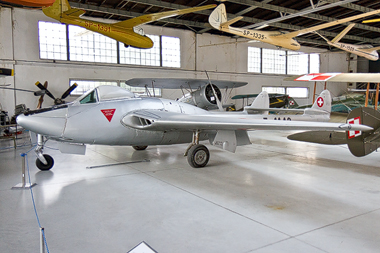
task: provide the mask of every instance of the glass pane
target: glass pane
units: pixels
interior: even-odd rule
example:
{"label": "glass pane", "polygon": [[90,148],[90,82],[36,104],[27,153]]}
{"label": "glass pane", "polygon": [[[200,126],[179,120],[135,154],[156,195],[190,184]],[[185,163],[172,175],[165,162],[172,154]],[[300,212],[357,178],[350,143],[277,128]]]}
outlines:
{"label": "glass pane", "polygon": [[66,24],[53,23],[49,22],[39,21],[38,24],[39,35],[40,57],[42,59],[66,60],[67,60],[67,54],[66,31]]}
{"label": "glass pane", "polygon": [[262,58],[263,64],[263,68],[262,73],[277,74],[287,74],[285,73],[286,67],[285,69],[286,59],[286,52],[281,50],[266,49],[262,49],[263,51],[263,60]]}
{"label": "glass pane", "polygon": [[261,48],[249,47],[248,48],[248,72],[255,72],[260,73],[261,71]]}
{"label": "glass pane", "polygon": [[320,55],[318,54],[310,54],[310,73],[319,73],[320,71]]}
{"label": "glass pane", "polygon": [[285,87],[262,87],[262,91],[266,91],[270,94],[285,94]]}
{"label": "glass pane", "polygon": [[286,90],[288,96],[295,98],[308,98],[308,88],[300,87],[288,87]]}
{"label": "glass pane", "polygon": [[180,68],[181,65],[180,60],[180,39],[175,37],[172,37],[162,36],[162,66],[167,67],[175,67]]}
{"label": "glass pane", "polygon": [[81,95],[94,88],[101,85],[112,85],[117,86],[119,82],[115,81],[107,81],[89,80],[70,80],[70,86],[77,82],[78,86],[71,94],[72,95]]}
{"label": "glass pane", "polygon": [[70,56],[70,60],[77,61],[95,62],[112,63],[117,63],[117,47],[116,40],[110,38],[98,33],[93,32],[81,27],[69,25],[69,39],[70,41],[69,46]]}
{"label": "glass pane", "polygon": [[307,74],[308,72],[309,56],[308,54],[304,54],[300,53],[302,54],[289,54],[288,57],[288,73],[286,74]]}
{"label": "glass pane", "polygon": [[160,49],[159,36],[155,35],[146,35],[153,41],[154,45],[151,49],[139,49],[131,47],[125,47],[124,44],[119,42],[120,59],[120,63],[123,64],[144,65],[151,66],[160,66]]}

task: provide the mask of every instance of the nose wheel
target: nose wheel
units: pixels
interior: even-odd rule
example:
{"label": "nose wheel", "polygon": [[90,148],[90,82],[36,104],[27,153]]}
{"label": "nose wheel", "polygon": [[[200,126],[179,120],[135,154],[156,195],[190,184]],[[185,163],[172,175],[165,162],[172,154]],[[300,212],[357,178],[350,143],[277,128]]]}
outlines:
{"label": "nose wheel", "polygon": [[43,154],[43,156],[46,162],[46,164],[44,164],[38,157],[36,160],[36,165],[40,170],[44,171],[49,170],[53,167],[54,163],[54,159],[49,155],[45,154]]}
{"label": "nose wheel", "polygon": [[53,167],[54,163],[54,159],[49,155],[45,154],[43,154],[43,151],[44,145],[47,140],[42,135],[38,134],[37,137],[37,146],[35,151],[37,156],[36,162],[36,166],[41,170],[44,171],[49,170]]}

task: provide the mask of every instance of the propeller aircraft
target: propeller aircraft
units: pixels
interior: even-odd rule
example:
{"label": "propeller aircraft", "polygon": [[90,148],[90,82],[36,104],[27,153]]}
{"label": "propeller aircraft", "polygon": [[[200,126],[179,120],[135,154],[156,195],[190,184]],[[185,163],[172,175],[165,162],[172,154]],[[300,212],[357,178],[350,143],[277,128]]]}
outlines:
{"label": "propeller aircraft", "polygon": [[[28,112],[18,116],[17,123],[26,129],[37,134],[36,161],[37,167],[42,170],[50,170],[54,164],[54,159],[42,151],[47,140],[58,140],[60,152],[67,152],[79,154],[85,154],[85,144],[116,145],[125,145],[132,146],[137,150],[144,150],[149,145],[167,145],[185,143],[191,143],[185,152],[189,164],[195,168],[207,166],[210,156],[209,149],[199,141],[209,140],[212,145],[231,152],[235,152],[237,146],[247,145],[251,143],[247,131],[252,130],[312,130],[335,131],[373,131],[372,127],[359,124],[297,121],[279,119],[271,120],[266,113],[260,114],[249,114],[247,110],[240,112],[211,112],[192,105],[168,99],[153,97],[139,97],[123,88],[115,86],[101,86],[89,91],[71,103]],[[269,99],[267,103],[269,108]]]}
{"label": "propeller aircraft", "polygon": [[227,14],[226,9],[224,4],[220,4],[218,7],[213,10],[209,17],[209,22],[211,26],[218,30],[240,36],[248,38],[255,41],[259,41],[277,46],[278,47],[284,48],[292,50],[299,50],[301,46],[294,38],[301,35],[319,30],[340,24],[372,15],[380,13],[380,10],[377,10],[342,19],[300,30],[286,33],[279,31],[264,31],[252,29],[248,29],[233,27],[229,26],[243,18],[242,16],[227,20]]}
{"label": "propeller aircraft", "polygon": [[112,24],[94,21],[81,18],[85,11],[75,8],[70,7],[68,0],[56,0],[52,6],[42,9],[45,15],[62,23],[76,25],[101,34],[121,42],[126,46],[131,46],[131,47],[148,49],[153,47],[153,42],[150,38],[143,34],[143,31],[138,26],[148,23],[175,16],[213,8],[216,6],[215,4],[178,10],[175,10],[158,13],[148,14]]}
{"label": "propeller aircraft", "polygon": [[377,50],[380,50],[380,47],[374,47],[371,45],[358,45],[343,43],[339,42],[352,28],[355,24],[351,24],[346,28],[338,35],[332,40],[331,41],[326,38],[320,34],[316,32],[319,36],[323,38],[329,45],[360,56],[368,59],[374,61],[378,61],[379,57]]}

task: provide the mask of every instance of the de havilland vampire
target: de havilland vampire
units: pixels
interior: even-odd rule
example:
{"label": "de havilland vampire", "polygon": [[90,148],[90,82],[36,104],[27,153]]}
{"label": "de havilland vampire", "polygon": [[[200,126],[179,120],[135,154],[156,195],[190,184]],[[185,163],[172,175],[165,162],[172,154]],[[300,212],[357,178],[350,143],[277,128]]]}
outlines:
{"label": "de havilland vampire", "polygon": [[203,167],[207,165],[210,156],[207,147],[198,142],[202,140],[209,140],[212,145],[234,153],[237,146],[250,144],[247,130],[290,130],[357,131],[372,131],[372,127],[359,124],[352,124],[321,122],[292,121],[291,116],[287,116],[286,120],[272,120],[268,118],[267,114],[253,115],[245,111],[241,113],[214,113],[192,105],[168,99],[138,97],[133,93],[122,88],[114,86],[100,86],[83,95],[72,103],[29,112],[17,117],[17,122],[23,127],[37,134],[38,144],[36,149],[37,157],[36,163],[38,168],[42,170],[49,170],[54,164],[53,157],[42,153],[45,142],[50,139],[58,141],[61,151],[66,150],[84,154],[86,144],[117,145],[129,145],[138,150],[143,150],[149,145],[166,145],[184,143],[191,143],[185,154],[190,165],[194,167]]}
{"label": "de havilland vampire", "polygon": [[[228,151],[235,152],[237,146],[251,144],[247,132],[249,130],[303,130],[346,131],[350,130],[363,131],[372,131],[372,127],[359,124],[352,124],[321,122],[293,121],[290,115],[284,120],[271,120],[266,113],[253,115],[245,111],[241,113],[214,113],[189,104],[167,99],[150,97],[146,98],[140,97],[122,88],[114,86],[100,86],[83,95],[72,103],[29,112],[18,116],[17,121],[21,126],[37,134],[38,144],[36,149],[37,157],[36,163],[38,168],[42,170],[49,170],[54,164],[53,157],[43,153],[44,143],[50,139],[58,141],[61,152],[69,150],[73,153],[85,153],[85,144],[118,145],[129,145],[138,150],[143,150],[149,145],[165,145],[185,143],[191,143],[185,153],[190,165],[194,167],[202,167],[207,165],[209,158],[209,152],[207,147],[198,143],[203,140],[209,140],[211,144]],[[312,110],[311,115],[316,111]]]}

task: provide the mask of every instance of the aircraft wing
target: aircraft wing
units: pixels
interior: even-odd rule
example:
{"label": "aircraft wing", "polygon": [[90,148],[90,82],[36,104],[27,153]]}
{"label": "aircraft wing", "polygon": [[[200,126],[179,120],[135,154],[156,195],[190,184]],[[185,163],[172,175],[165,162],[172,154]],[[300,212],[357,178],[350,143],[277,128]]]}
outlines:
{"label": "aircraft wing", "polygon": [[359,131],[370,131],[374,128],[363,125],[355,124],[355,125],[340,123],[292,121],[284,121],[264,120],[250,119],[250,115],[234,115],[230,113],[226,113],[225,115],[208,113],[200,115],[196,114],[190,114],[176,113],[159,110],[138,110],[128,114],[122,119],[122,123],[126,126],[138,129],[157,131],[183,131],[206,130],[307,130],[340,131],[352,130]]}
{"label": "aircraft wing", "polygon": [[299,76],[294,76],[285,78],[284,81],[319,81],[340,82],[365,82],[380,83],[380,73],[312,73],[314,74],[310,74]]}
{"label": "aircraft wing", "polygon": [[120,22],[116,23],[115,25],[124,27],[125,28],[133,28],[133,27],[152,22],[162,19],[167,18],[173,17],[179,15],[190,13],[203,10],[210,9],[216,7],[216,4],[210,4],[212,5],[208,5],[196,7],[177,10],[167,11],[165,12],[155,13],[144,15],[127,20]]}
{"label": "aircraft wing", "polygon": [[370,12],[364,13],[346,18],[322,24],[304,29],[279,35],[279,37],[282,37],[290,39],[301,35],[319,30],[329,27],[348,22],[354,20],[362,18],[367,16],[374,15],[380,13],[380,10],[376,10]]}
{"label": "aircraft wing", "polygon": [[[209,80],[205,79],[186,79],[164,78],[135,78],[127,81],[126,80],[126,84],[133,87],[147,87],[145,86],[151,87],[168,89],[172,89],[187,88],[196,89],[202,86],[209,84]],[[247,82],[228,81],[220,80],[210,80],[211,83],[217,85],[220,89],[227,88],[235,88],[247,85]]]}

